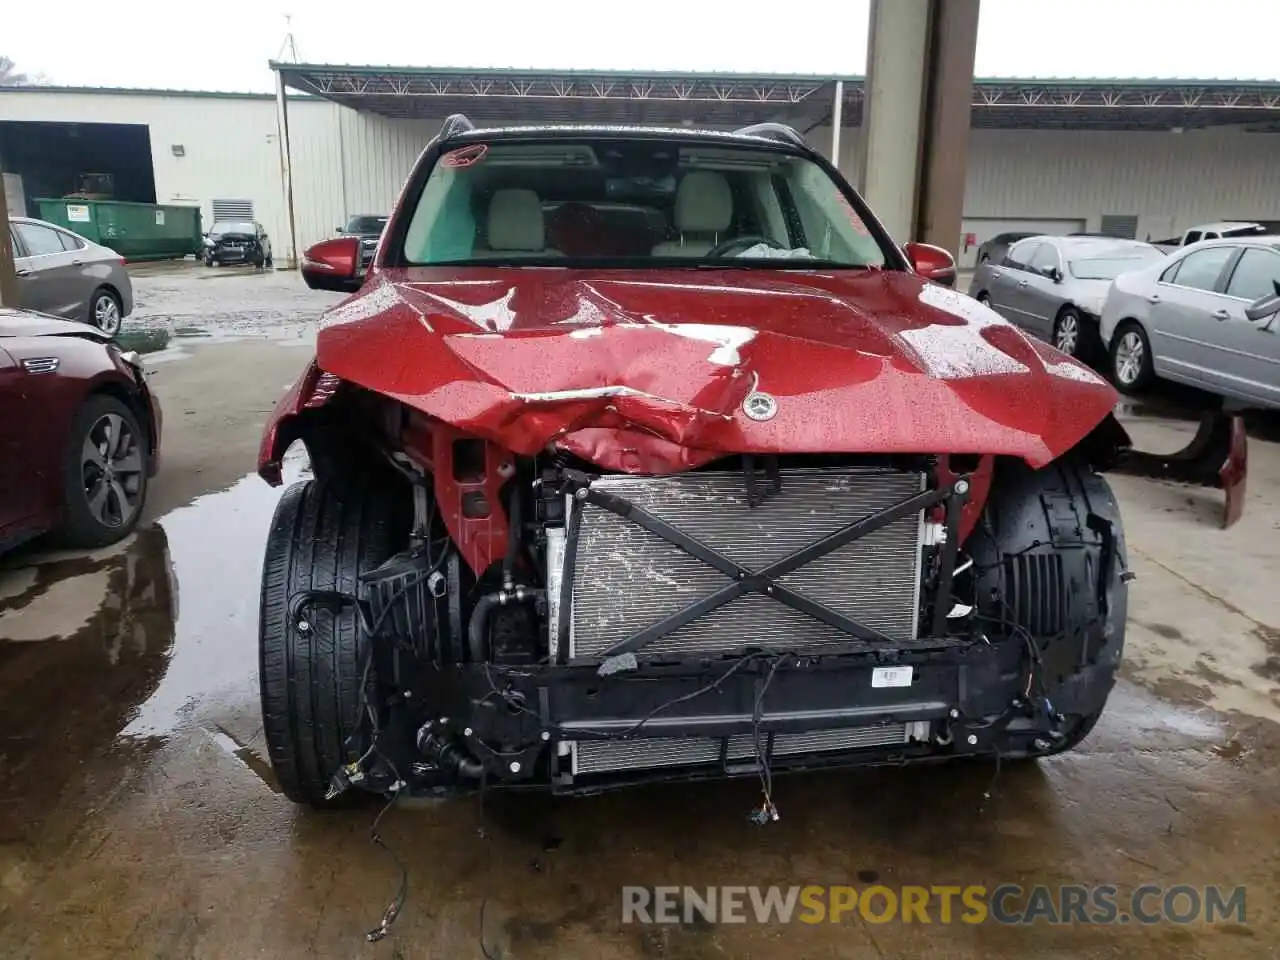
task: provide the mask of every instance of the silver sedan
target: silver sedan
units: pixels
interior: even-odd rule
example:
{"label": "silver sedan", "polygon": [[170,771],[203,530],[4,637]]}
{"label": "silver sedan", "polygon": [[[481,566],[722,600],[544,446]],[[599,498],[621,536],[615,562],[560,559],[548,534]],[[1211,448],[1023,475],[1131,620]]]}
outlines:
{"label": "silver sedan", "polygon": [[1226,397],[1246,406],[1280,409],[1280,248],[1280,235],[1203,241],[1179,249],[1164,262],[1118,278],[1107,297],[1101,316],[1101,332],[1109,351],[1111,374],[1118,388],[1129,394],[1140,393],[1158,378],[1185,383]]}
{"label": "silver sedan", "polygon": [[1098,319],[1111,282],[1120,274],[1166,258],[1164,252],[1145,242],[1111,238],[1034,236],[1015,243],[998,262],[982,263],[973,275],[968,294],[991,307],[1004,318],[1077,359],[1089,361],[1099,352]]}
{"label": "silver sedan", "polygon": [[133,309],[133,291],[124,258],[116,252],[45,221],[22,217],[10,217],[9,224],[14,253],[19,307],[93,325],[112,337],[119,332],[122,320]]}

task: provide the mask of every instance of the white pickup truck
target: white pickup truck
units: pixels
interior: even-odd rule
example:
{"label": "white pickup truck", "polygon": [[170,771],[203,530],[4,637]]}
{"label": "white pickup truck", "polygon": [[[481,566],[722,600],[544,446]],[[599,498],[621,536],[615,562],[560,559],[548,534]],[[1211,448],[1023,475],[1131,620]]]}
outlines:
{"label": "white pickup truck", "polygon": [[1155,242],[1155,245],[1167,251],[1204,240],[1265,235],[1269,233],[1266,227],[1258,223],[1237,221],[1203,224],[1187,229],[1181,238]]}

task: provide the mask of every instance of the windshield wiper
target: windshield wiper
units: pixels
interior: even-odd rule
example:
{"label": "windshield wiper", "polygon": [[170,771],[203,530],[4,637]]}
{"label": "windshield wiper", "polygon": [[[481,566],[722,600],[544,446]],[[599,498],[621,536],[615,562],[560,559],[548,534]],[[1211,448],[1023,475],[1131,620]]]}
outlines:
{"label": "windshield wiper", "polygon": [[710,261],[698,261],[691,265],[703,270],[736,269],[799,270],[826,270],[830,269],[849,270],[870,270],[875,268],[866,264],[854,264],[822,259],[776,258],[738,258]]}

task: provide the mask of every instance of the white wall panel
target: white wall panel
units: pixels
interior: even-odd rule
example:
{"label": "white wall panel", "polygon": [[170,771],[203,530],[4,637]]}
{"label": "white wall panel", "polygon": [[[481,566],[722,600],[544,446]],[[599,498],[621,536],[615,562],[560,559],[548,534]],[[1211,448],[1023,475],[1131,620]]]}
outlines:
{"label": "white wall panel", "polygon": [[1162,239],[1197,223],[1238,218],[1280,219],[1280,134],[1248,134],[1229,128],[1180,133],[1006,130],[976,130],[971,133],[965,210],[965,218],[1084,218],[1088,230],[1098,230],[1102,214],[1136,214],[1139,218],[1137,238]]}
{"label": "white wall panel", "polygon": [[[0,92],[0,120],[140,124],[148,126],[158,203],[191,203],[201,205],[207,227],[211,214],[210,201],[215,197],[252,199],[258,219],[264,224],[278,249],[283,250],[287,229],[280,172],[275,102],[273,98],[65,92],[50,90]],[[292,101],[290,118],[296,129],[325,129],[311,124],[312,115],[331,113],[338,108],[322,102]],[[175,157],[170,146],[181,143],[185,156]]]}

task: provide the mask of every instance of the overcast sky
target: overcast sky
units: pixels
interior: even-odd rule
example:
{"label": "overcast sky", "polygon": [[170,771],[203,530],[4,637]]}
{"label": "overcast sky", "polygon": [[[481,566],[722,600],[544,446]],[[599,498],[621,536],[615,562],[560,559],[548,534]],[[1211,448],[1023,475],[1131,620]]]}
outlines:
{"label": "overcast sky", "polygon": [[[26,72],[56,84],[230,90],[271,90],[273,79],[266,62],[280,53],[289,12],[300,58],[308,62],[437,66],[634,69],[845,74],[865,71],[869,0],[785,0],[781,3],[650,0],[636,5],[568,0],[379,0],[365,3],[348,0],[251,0],[247,3],[207,3],[182,0],[12,0],[0,15],[0,51]],[[1219,78],[1274,79],[1280,76],[1280,0],[983,0],[976,67],[978,76]]]}

